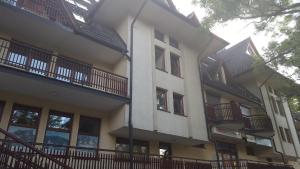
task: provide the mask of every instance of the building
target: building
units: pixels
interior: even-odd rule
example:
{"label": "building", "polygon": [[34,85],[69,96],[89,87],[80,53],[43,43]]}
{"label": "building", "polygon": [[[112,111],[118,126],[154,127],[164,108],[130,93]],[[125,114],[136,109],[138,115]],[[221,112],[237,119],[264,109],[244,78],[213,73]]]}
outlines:
{"label": "building", "polygon": [[[1,0],[0,5],[0,102],[0,110],[1,114],[0,129],[2,139],[0,147],[2,158],[0,164],[5,167],[18,168],[33,166],[37,168],[69,168],[129,168],[128,118],[130,98],[130,58],[128,54],[131,37],[131,24],[142,5],[142,1],[136,0],[43,0],[39,1],[27,0]],[[133,28],[133,50],[132,109],[134,133],[134,164],[136,168],[250,168],[290,168],[297,165],[300,144],[294,128],[291,123],[292,117],[286,103],[278,101],[275,90],[279,86],[273,86],[273,77],[261,87],[264,77],[251,70],[252,55],[258,55],[252,42],[249,39],[230,49],[221,51],[228,43],[210,32],[202,28],[193,12],[187,18],[179,13],[171,0],[149,0],[145,5]],[[264,68],[265,75],[272,70]],[[274,96],[275,103],[268,97]],[[243,56],[247,51],[252,53]],[[241,57],[247,60],[237,60]]]}

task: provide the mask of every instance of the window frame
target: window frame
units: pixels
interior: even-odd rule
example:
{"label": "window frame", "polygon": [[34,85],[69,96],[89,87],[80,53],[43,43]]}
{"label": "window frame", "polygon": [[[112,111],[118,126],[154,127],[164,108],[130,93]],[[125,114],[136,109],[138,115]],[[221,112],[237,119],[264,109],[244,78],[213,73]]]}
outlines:
{"label": "window frame", "polygon": [[285,128],[284,128],[287,142],[293,144],[294,143],[291,131],[289,129]]}
{"label": "window frame", "polygon": [[[76,146],[78,143],[78,137],[79,135],[90,136],[96,136],[98,137],[97,141],[97,145],[96,147],[98,150],[100,141],[101,129],[101,119],[93,117],[84,116],[80,116],[77,135]],[[97,120],[99,125],[98,128],[98,135],[88,135],[84,133],[82,133],[78,130],[80,130],[80,120],[83,118]]]}
{"label": "window frame", "polygon": [[[69,134],[69,138],[67,146],[71,145],[70,144],[72,131],[73,129],[74,115],[72,113],[68,113],[61,111],[53,110],[51,109],[48,114],[47,125],[45,131],[44,138],[43,142],[45,143],[45,142],[47,131],[60,132],[67,133]],[[69,130],[70,131],[62,129],[57,129],[49,127],[50,115],[63,116],[72,118],[71,119],[71,124],[72,124]],[[62,144],[61,146],[63,146]]]}
{"label": "window frame", "polygon": [[[164,34],[158,30],[156,29],[154,29],[154,37],[155,39],[165,43],[165,34]],[[161,36],[163,37],[158,37]]]}
{"label": "window frame", "polygon": [[[87,85],[89,82],[91,78],[92,70],[92,65],[90,64],[84,63],[80,61],[74,60],[76,59],[67,58],[63,56],[59,56],[56,61],[55,64],[55,79],[66,82],[70,83],[74,83],[78,84]],[[86,76],[86,80],[82,79],[76,79],[76,73],[80,73]],[[62,73],[65,73],[63,74],[59,73],[59,68],[66,69],[69,71],[69,76],[66,76],[66,71]],[[79,67],[82,70],[78,70]],[[86,69],[85,71],[81,71],[84,69]]]}
{"label": "window frame", "polygon": [[[33,143],[36,142],[38,133],[38,130],[40,125],[40,121],[42,110],[42,108],[31,106],[15,103],[14,103],[12,108],[10,117],[9,122],[7,128],[6,132],[7,131],[9,131],[9,129],[11,126],[22,127],[26,128],[35,129],[36,131],[34,141]],[[14,112],[17,108],[25,110],[29,110],[35,112],[39,113],[38,114],[37,122],[36,126],[32,127],[27,125],[14,125],[12,122],[12,120]]]}
{"label": "window frame", "polygon": [[179,48],[179,44],[178,40],[177,40],[174,38],[170,36],[169,37],[169,45],[174,48],[180,50]]}
{"label": "window frame", "polygon": [[165,95],[164,104],[165,104],[165,108],[163,109],[159,109],[159,108],[158,104],[157,105],[157,110],[167,112],[169,112],[168,105],[168,90],[158,87],[156,89],[156,99],[157,103],[158,103],[158,93],[159,90],[165,93],[162,93]]}
{"label": "window frame", "polygon": [[281,133],[279,133],[281,137],[281,138],[285,143],[287,141],[285,133],[283,127],[279,127],[279,132]]}
{"label": "window frame", "polygon": [[[166,50],[163,48],[156,45],[155,46],[155,52],[154,50],[155,56],[155,68],[162,71],[166,72],[166,58],[165,60],[166,54]],[[157,56],[158,58],[157,54],[156,56],[157,52],[156,53],[157,49],[162,51],[163,55],[159,56],[162,57],[163,60],[162,61],[163,67],[161,68],[158,66],[156,60],[157,62]]]}
{"label": "window frame", "polygon": [[[9,46],[9,47],[8,51],[6,55],[6,59],[5,63],[14,67],[16,67],[34,74],[37,74],[43,76],[48,76],[50,67],[51,65],[51,61],[52,53],[46,50],[38,48],[22,42],[13,39]],[[45,69],[39,69],[34,66],[32,66],[33,60],[46,63]],[[24,63],[20,63],[14,62],[13,64],[10,58],[12,56],[18,58],[19,56],[24,57],[24,58],[20,60],[24,60]]]}
{"label": "window frame", "polygon": [[[173,102],[174,114],[176,115],[185,116],[184,105],[184,95],[178,94],[180,93],[173,92]],[[180,101],[180,105],[181,109],[182,112],[175,112],[175,97],[181,97]]]}
{"label": "window frame", "polygon": [[[172,52],[170,52],[170,57],[171,73],[173,75],[181,78],[182,77],[181,66],[181,56],[178,55]],[[178,62],[174,65],[173,63],[173,58],[174,59],[176,60],[174,62]],[[178,74],[174,73],[174,70],[176,72],[177,70]],[[175,70],[174,69],[175,67]]]}
{"label": "window frame", "polygon": [[0,121],[2,118],[2,116],[4,112],[4,110],[6,103],[5,101],[1,101],[0,99]]}
{"label": "window frame", "polygon": [[[142,146],[146,147],[147,150],[146,155],[149,155],[150,151],[150,145],[148,141],[139,140],[135,140],[134,138],[133,142],[133,146],[139,146],[143,147]],[[117,148],[116,145],[119,144],[123,144],[128,145],[129,148],[129,139],[120,137],[117,137],[116,140],[115,149]]]}

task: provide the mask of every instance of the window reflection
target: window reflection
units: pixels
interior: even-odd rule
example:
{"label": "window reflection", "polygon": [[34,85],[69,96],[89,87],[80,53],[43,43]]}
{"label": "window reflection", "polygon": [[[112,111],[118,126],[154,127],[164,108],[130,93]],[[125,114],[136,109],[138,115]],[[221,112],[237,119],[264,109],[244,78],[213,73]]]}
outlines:
{"label": "window reflection", "polygon": [[[61,145],[69,145],[70,136],[72,125],[72,115],[70,114],[54,111],[50,111],[48,123],[45,138],[44,143],[50,145],[48,144]],[[62,147],[48,147],[46,148],[61,149],[65,149]]]}
{"label": "window reflection", "polygon": [[[134,153],[143,154],[148,154],[149,152],[149,143],[145,141],[142,141],[134,140],[133,151]],[[129,141],[128,139],[118,138],[117,137],[116,150],[119,151],[128,152],[129,150]]]}
{"label": "window reflection", "polygon": [[18,105],[14,105],[13,110],[13,111],[9,126],[8,131],[9,132],[15,135],[19,138],[27,142],[34,142],[35,140],[38,124],[40,111],[39,109],[25,106]]}
{"label": "window reflection", "polygon": [[99,119],[84,117],[80,117],[79,132],[78,130],[77,146],[79,147],[92,148],[96,148],[98,147],[98,143],[100,130],[100,121]]}

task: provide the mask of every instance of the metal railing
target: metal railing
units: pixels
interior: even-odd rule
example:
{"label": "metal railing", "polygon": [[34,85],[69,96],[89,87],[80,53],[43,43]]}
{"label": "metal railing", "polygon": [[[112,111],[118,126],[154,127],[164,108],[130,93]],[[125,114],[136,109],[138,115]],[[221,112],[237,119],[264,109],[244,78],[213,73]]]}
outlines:
{"label": "metal railing", "polygon": [[207,105],[206,108],[207,115],[208,121],[214,122],[237,121],[242,121],[242,114],[240,109],[236,103],[232,102],[230,103],[221,104],[211,105]]}
{"label": "metal railing", "polygon": [[9,142],[5,142],[1,141],[0,144],[0,168],[5,169],[49,169],[47,168],[56,169],[71,169],[71,167],[70,167],[65,164],[60,160],[36,148],[32,145],[23,141],[15,136],[0,128],[0,133],[2,133],[6,138],[10,140]]}
{"label": "metal railing", "polygon": [[266,115],[255,115],[251,116],[244,116],[245,125],[245,129],[247,130],[254,131],[273,131],[273,126],[270,118]]}
{"label": "metal railing", "polygon": [[40,76],[42,76],[68,83],[109,93],[125,97],[127,97],[127,87],[128,79],[124,77],[111,73],[102,70],[92,66],[92,65],[66,57],[58,55],[54,55],[53,52],[38,48],[32,46],[27,44],[11,40],[6,40],[0,37],[0,65],[5,66],[23,71]]}
{"label": "metal railing", "polygon": [[64,8],[63,3],[61,0],[0,0],[0,2],[4,3],[32,13],[41,17],[60,23],[68,27],[72,28],[72,22],[68,16],[67,12]]}

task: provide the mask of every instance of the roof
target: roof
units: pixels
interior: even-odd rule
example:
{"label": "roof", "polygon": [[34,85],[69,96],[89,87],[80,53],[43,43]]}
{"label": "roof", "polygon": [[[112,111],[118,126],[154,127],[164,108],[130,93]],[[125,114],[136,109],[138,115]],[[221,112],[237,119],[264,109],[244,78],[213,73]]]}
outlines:
{"label": "roof", "polygon": [[246,52],[250,44],[252,44],[251,38],[248,38],[244,40],[228,49],[226,49],[216,54],[218,55],[214,56],[219,59],[223,60],[224,66],[225,66],[227,71],[230,75],[232,77],[236,76],[252,68],[255,61],[254,60],[251,55],[247,54]]}
{"label": "roof", "polygon": [[217,72],[218,67],[219,67],[217,62],[213,63],[213,61],[207,62],[209,60],[206,60],[205,64],[207,65],[202,67],[201,71],[203,79],[203,83],[209,86],[222,91],[227,92],[238,97],[243,98],[249,101],[257,104],[261,104],[261,99],[260,99],[255,95],[248,90],[248,89],[237,83],[231,82],[223,83],[217,80],[214,80],[211,76],[212,74],[216,74]]}
{"label": "roof", "polygon": [[[77,33],[97,42],[116,50],[122,53],[127,53],[127,48],[126,44],[116,31],[114,29],[103,26],[104,25],[90,23],[86,21],[84,22],[83,22],[79,20],[74,17],[74,13],[79,16],[83,18],[83,19],[88,17],[89,11],[96,2],[92,3],[87,3],[86,1],[82,0],[75,0],[73,1],[69,0],[64,3],[65,4],[68,11],[71,19],[73,23],[75,33]],[[75,3],[70,3],[70,2],[74,2]],[[86,9],[82,8],[85,7]]]}

